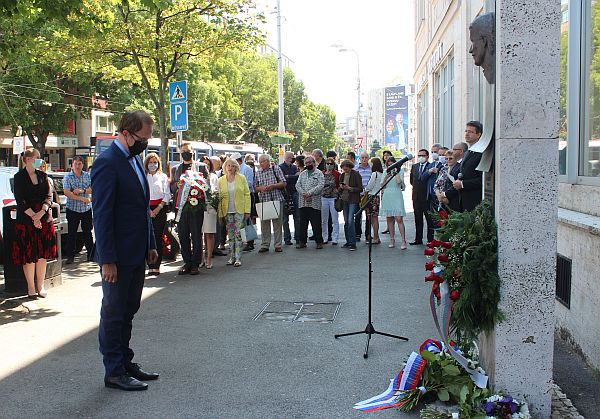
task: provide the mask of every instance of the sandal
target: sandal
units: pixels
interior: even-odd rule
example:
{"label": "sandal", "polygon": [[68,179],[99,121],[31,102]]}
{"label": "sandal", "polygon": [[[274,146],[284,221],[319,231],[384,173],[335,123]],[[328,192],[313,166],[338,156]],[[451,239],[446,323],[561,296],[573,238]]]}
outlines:
{"label": "sandal", "polygon": [[381,244],[381,240],[379,239],[375,241],[372,241],[373,246],[374,245],[378,245]]}
{"label": "sandal", "polygon": [[240,260],[238,260],[232,265],[235,267],[240,267],[242,264]]}
{"label": "sandal", "polygon": [[205,268],[207,269],[211,269],[213,268],[213,264],[212,263],[208,264],[209,263],[205,264]]}
{"label": "sandal", "polygon": [[390,244],[387,246],[390,248],[394,248],[395,246],[395,239],[390,239]]}
{"label": "sandal", "polygon": [[227,265],[234,265],[234,259],[232,258],[228,260],[226,264]]}
{"label": "sandal", "polygon": [[403,243],[400,248],[402,250],[406,250],[407,248],[407,242],[405,241],[403,241]]}

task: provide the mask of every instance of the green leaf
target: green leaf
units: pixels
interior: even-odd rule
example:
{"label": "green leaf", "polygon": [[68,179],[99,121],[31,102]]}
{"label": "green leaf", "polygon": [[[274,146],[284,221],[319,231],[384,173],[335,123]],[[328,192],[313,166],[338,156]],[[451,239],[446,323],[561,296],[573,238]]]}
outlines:
{"label": "green leaf", "polygon": [[434,354],[426,350],[425,350],[423,351],[422,351],[421,355],[426,361],[431,362],[436,362],[437,358]]}
{"label": "green leaf", "polygon": [[467,385],[465,385],[461,388],[460,395],[460,401],[461,403],[465,403],[468,395],[469,393],[469,389]]}
{"label": "green leaf", "polygon": [[446,389],[442,389],[437,392],[437,393],[439,400],[445,402],[449,401],[450,397],[448,392]]}
{"label": "green leaf", "polygon": [[445,375],[453,376],[457,376],[460,375],[460,369],[454,365],[446,365],[443,367],[443,371]]}

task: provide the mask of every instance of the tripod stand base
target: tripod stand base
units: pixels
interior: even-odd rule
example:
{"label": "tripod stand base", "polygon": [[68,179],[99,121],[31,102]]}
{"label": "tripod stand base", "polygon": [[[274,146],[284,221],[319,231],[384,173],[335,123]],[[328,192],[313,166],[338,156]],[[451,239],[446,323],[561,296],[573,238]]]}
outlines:
{"label": "tripod stand base", "polygon": [[401,336],[376,331],[372,323],[369,322],[366,327],[365,330],[333,335],[336,339],[341,337],[357,335],[362,334],[367,334],[367,340],[365,350],[363,356],[366,360],[368,357],[369,346],[371,338],[371,336],[375,334],[384,336],[405,341],[408,341],[408,338]]}

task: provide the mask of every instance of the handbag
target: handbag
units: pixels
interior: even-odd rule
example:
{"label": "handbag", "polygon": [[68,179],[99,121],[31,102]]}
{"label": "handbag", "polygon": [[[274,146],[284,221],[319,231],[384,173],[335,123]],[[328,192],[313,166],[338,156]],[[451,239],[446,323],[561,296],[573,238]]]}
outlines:
{"label": "handbag", "polygon": [[258,237],[257,232],[253,224],[249,224],[244,227],[244,228],[240,230],[242,241],[245,242],[256,240]]}
{"label": "handbag", "polygon": [[269,201],[265,202],[260,202],[256,203],[256,209],[258,216],[261,220],[269,220],[276,219],[280,217],[280,208],[281,206],[280,201]]}
{"label": "handbag", "polygon": [[339,198],[335,198],[334,205],[334,209],[338,212],[344,211],[343,210],[343,201],[342,199],[338,197]]}
{"label": "handbag", "polygon": [[[294,215],[295,211],[294,201],[293,200],[293,195],[289,194],[286,188],[285,188],[281,190],[284,200],[283,202],[282,200],[283,210],[283,214],[287,216],[292,215]],[[279,179],[276,172],[274,167],[272,167],[273,173],[277,181],[279,182]]]}

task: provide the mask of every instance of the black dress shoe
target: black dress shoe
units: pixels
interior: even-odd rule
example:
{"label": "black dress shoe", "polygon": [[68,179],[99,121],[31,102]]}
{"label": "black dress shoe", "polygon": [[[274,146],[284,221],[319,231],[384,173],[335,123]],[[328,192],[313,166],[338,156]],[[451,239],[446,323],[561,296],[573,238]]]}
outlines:
{"label": "black dress shoe", "polygon": [[411,242],[408,244],[412,246],[415,245],[421,245],[424,243],[420,241],[413,241],[415,242]]}
{"label": "black dress shoe", "polygon": [[124,374],[120,376],[109,377],[105,377],[104,381],[105,383],[105,387],[118,389],[126,391],[138,391],[147,390],[148,386],[147,384],[142,382],[135,378],[134,378],[127,374]]}
{"label": "black dress shoe", "polygon": [[178,271],[178,275],[184,275],[189,274],[191,270],[191,266],[187,264],[186,264]]}
{"label": "black dress shoe", "polygon": [[198,275],[199,273],[199,268],[197,266],[193,266],[193,268],[192,266],[189,272],[190,275]]}
{"label": "black dress shoe", "polygon": [[140,365],[136,363],[129,363],[125,364],[125,368],[129,375],[133,377],[138,380],[143,381],[155,380],[159,378],[159,374],[155,373],[147,372],[141,369]]}

